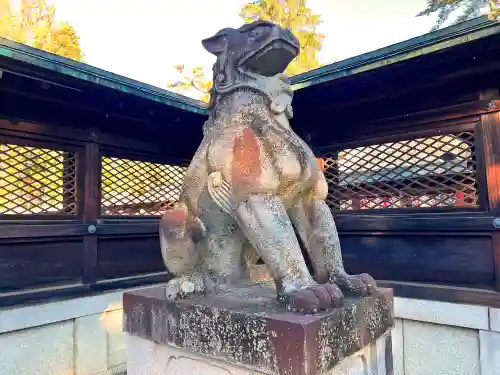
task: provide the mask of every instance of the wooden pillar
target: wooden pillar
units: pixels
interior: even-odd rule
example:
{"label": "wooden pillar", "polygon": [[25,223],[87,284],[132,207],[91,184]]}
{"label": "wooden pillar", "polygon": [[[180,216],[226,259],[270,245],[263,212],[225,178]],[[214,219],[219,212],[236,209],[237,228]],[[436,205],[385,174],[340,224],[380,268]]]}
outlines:
{"label": "wooden pillar", "polygon": [[351,200],[352,202],[352,209],[356,211],[361,210],[361,198],[358,196],[352,196]]}
{"label": "wooden pillar", "polygon": [[[483,137],[483,148],[485,165],[487,189],[489,211],[494,218],[500,218],[500,114],[499,109],[500,103],[497,89],[482,92],[480,96],[481,99],[491,100],[490,104],[487,109],[489,112],[481,116],[482,133]],[[494,255],[495,279],[496,288],[500,293],[500,228],[495,228],[492,222],[492,239]]]}
{"label": "wooden pillar", "polygon": [[98,244],[98,238],[95,230],[97,227],[97,221],[100,215],[101,177],[101,167],[99,147],[97,143],[91,142],[86,144],[83,157],[84,161],[84,176],[83,180],[84,195],[83,220],[87,227],[87,233],[84,237],[83,272],[83,283],[88,284],[95,282],[97,278]]}

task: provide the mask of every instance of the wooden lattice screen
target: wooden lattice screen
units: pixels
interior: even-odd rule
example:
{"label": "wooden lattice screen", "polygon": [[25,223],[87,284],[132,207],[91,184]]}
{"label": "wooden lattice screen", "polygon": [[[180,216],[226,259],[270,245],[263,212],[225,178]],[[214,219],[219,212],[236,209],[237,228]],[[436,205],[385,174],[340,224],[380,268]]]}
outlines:
{"label": "wooden lattice screen", "polygon": [[149,216],[160,215],[162,211],[170,207],[178,200],[186,168],[181,166],[177,166],[130,159],[102,156],[101,161],[102,178],[101,183],[101,215],[106,216]]}
{"label": "wooden lattice screen", "polygon": [[[78,152],[56,147],[41,145],[33,146],[9,141],[0,143],[0,215],[6,218],[16,216],[25,217],[36,216],[40,218],[56,216],[77,216],[79,212],[77,186]],[[186,167],[145,161],[127,158],[102,156],[101,161],[101,217],[118,216],[156,216],[172,205],[178,200]]]}
{"label": "wooden lattice screen", "polygon": [[0,143],[0,215],[75,215],[77,211],[76,178],[76,153],[54,148],[42,147],[34,147],[11,143]]}
{"label": "wooden lattice screen", "polygon": [[341,211],[408,208],[478,207],[479,202],[476,172],[476,163],[474,131],[462,131],[460,132],[379,144],[372,144],[367,146],[329,151],[323,155],[324,170],[329,184],[328,204],[332,209]]}

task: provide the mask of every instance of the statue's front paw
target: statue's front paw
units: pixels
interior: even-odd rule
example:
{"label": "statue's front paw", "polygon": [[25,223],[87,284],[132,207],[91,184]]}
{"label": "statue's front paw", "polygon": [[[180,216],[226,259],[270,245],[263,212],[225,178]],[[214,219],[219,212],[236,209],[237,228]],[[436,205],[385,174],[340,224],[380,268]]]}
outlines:
{"label": "statue's front paw", "polygon": [[330,281],[336,284],[343,290],[350,293],[362,296],[371,295],[376,291],[377,285],[376,281],[367,273],[356,275],[345,275],[338,277],[332,277]]}
{"label": "statue's front paw", "polygon": [[306,288],[307,289],[296,290],[286,295],[281,296],[280,299],[286,307],[292,311],[308,314],[341,306],[343,303],[343,295],[340,289],[336,285],[328,284],[324,284],[322,285],[316,285]]}
{"label": "statue's front paw", "polygon": [[174,300],[180,298],[186,298],[195,293],[201,293],[205,291],[205,284],[203,278],[196,276],[190,277],[181,277],[175,278],[171,280],[167,283],[166,290],[166,297],[170,300]]}

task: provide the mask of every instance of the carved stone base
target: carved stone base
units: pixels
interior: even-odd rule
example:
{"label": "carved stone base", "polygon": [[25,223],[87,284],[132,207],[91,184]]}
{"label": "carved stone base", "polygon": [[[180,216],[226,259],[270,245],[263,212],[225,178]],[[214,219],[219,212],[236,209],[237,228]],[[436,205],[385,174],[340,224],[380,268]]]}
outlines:
{"label": "carved stone base", "polygon": [[[128,356],[127,361],[127,375],[148,375],[152,374],[159,375],[259,375],[270,374],[251,367],[233,364],[222,360],[194,354],[192,351],[178,348],[170,345],[157,344],[152,341],[128,334],[127,339]],[[391,340],[390,333],[387,333],[360,351],[344,359],[332,369],[326,371],[323,375],[393,375],[391,357],[387,358],[387,354],[392,355],[390,344]]]}
{"label": "carved stone base", "polygon": [[154,287],[124,294],[125,330],[128,334],[128,375],[178,375],[194,374],[257,375],[264,374],[281,375],[392,374],[392,354],[389,331],[393,324],[392,290],[380,289],[375,295],[361,299],[346,299],[344,307],[312,315],[303,315],[287,311],[277,304],[274,289],[258,285],[243,288],[222,290],[212,295],[171,302],[166,299],[164,287]]}

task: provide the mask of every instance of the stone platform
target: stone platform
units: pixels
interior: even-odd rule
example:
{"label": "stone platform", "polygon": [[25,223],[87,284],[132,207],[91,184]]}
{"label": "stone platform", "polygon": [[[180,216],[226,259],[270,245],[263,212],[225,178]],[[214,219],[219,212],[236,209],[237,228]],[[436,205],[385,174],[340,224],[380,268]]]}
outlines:
{"label": "stone platform", "polygon": [[[384,360],[384,374],[392,374],[390,339],[386,334],[393,326],[393,297],[391,289],[379,289],[375,295],[361,299],[347,298],[343,307],[331,311],[308,315],[293,313],[279,306],[273,289],[260,285],[254,285],[243,288],[233,289],[227,288],[208,296],[201,296],[173,302],[166,300],[165,287],[153,287],[127,293],[123,296],[125,330],[129,335],[129,375],[172,374],[180,373],[169,368],[172,358],[190,360],[190,374],[202,373],[194,369],[203,357],[208,367],[210,361],[216,361],[215,368],[225,368],[221,364],[249,370],[245,372],[225,371],[220,374],[253,374],[257,373],[288,375],[311,375],[334,374],[331,370],[338,366],[353,367],[345,359],[364,350],[378,352],[365,354],[361,364],[374,356]],[[383,346],[374,343],[384,335]],[[153,370],[154,361],[162,368]],[[381,366],[376,364],[364,364],[368,366]]]}

